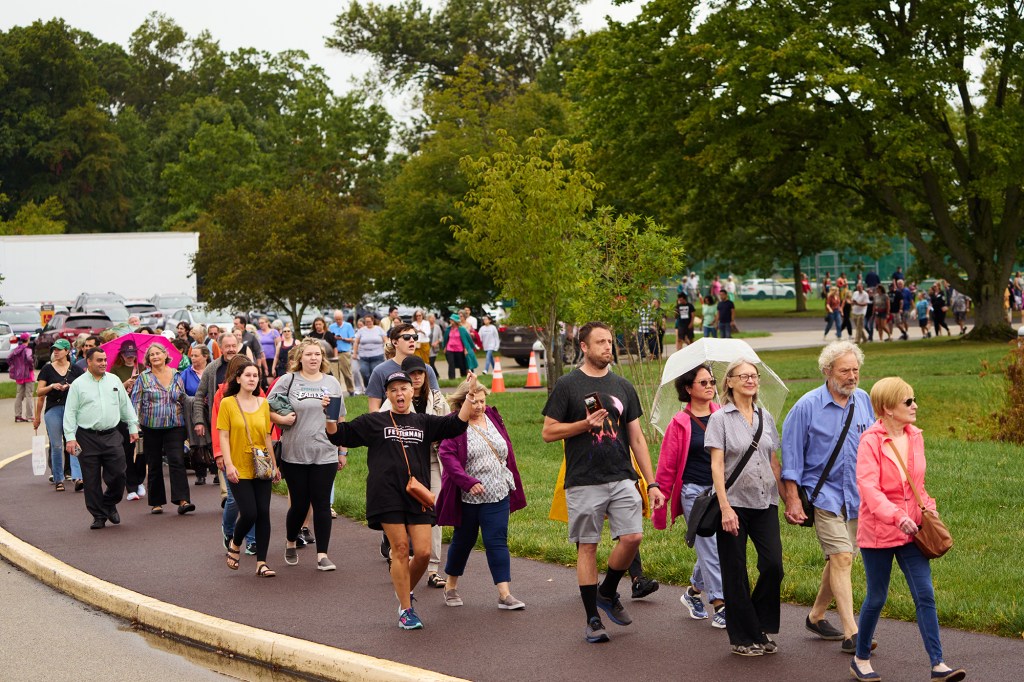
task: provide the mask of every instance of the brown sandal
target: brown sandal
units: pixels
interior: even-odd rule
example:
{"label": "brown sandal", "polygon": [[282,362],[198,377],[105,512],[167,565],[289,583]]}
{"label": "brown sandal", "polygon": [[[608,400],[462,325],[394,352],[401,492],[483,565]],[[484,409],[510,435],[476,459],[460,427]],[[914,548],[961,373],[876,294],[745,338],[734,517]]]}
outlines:
{"label": "brown sandal", "polygon": [[231,549],[229,545],[227,552],[227,558],[226,562],[229,569],[234,570],[238,570],[240,562],[240,558],[241,548],[235,549]]}
{"label": "brown sandal", "polygon": [[59,482],[55,484],[55,491],[60,492],[64,491],[65,489],[63,482]]}
{"label": "brown sandal", "polygon": [[257,567],[256,576],[263,578],[269,578],[276,577],[276,572],[269,568],[267,564],[263,563]]}

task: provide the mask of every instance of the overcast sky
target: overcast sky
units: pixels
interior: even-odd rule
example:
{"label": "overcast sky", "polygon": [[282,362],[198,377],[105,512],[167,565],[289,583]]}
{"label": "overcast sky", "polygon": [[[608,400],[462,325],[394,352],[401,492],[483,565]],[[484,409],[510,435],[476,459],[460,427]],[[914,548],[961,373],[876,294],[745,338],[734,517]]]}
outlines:
{"label": "overcast sky", "polygon": [[[282,2],[278,0],[179,0],[160,2],[149,0],[102,0],[90,2],[79,0],[42,0],[38,2],[6,2],[0,17],[0,29],[60,17],[72,26],[86,31],[105,41],[126,45],[132,32],[142,24],[150,12],[159,11],[169,16],[191,36],[207,29],[226,52],[247,46],[276,53],[288,49],[301,49],[308,53],[312,61],[325,69],[335,91],[349,90],[352,78],[364,75],[372,66],[367,58],[348,57],[325,47],[325,37],[333,32],[332,23],[347,5],[347,0]],[[583,29],[590,31],[603,27],[607,15],[624,22],[636,15],[641,4],[640,0],[620,6],[613,6],[610,0],[593,0],[580,11]],[[402,115],[398,102],[388,102],[393,114]],[[425,0],[426,6],[437,3]]]}

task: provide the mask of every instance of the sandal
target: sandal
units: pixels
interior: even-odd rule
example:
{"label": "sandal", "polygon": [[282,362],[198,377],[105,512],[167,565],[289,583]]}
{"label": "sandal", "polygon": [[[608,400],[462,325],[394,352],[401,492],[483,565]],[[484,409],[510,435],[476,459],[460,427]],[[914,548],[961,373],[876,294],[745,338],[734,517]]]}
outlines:
{"label": "sandal", "polygon": [[257,567],[256,576],[263,578],[271,578],[276,576],[276,572],[269,568],[267,564],[263,563]]}
{"label": "sandal", "polygon": [[446,579],[441,577],[438,573],[431,573],[426,582],[429,587],[436,588],[444,588],[447,583]]}
{"label": "sandal", "polygon": [[163,509],[159,506],[156,506],[151,509],[151,514],[158,515],[163,513]]}
{"label": "sandal", "polygon": [[55,484],[55,491],[60,492],[64,491],[65,489],[63,482],[59,482]]}
{"label": "sandal", "polygon": [[240,562],[240,558],[241,548],[233,549],[229,546],[227,552],[227,560],[226,562],[229,569],[234,570],[238,570]]}

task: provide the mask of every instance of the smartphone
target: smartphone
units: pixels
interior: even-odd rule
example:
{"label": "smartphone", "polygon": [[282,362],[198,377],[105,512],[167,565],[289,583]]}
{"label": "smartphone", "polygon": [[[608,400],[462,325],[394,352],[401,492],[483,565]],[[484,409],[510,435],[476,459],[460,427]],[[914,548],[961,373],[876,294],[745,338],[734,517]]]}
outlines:
{"label": "smartphone", "polygon": [[586,395],[584,397],[585,406],[588,414],[590,414],[603,409],[598,393],[594,392]]}

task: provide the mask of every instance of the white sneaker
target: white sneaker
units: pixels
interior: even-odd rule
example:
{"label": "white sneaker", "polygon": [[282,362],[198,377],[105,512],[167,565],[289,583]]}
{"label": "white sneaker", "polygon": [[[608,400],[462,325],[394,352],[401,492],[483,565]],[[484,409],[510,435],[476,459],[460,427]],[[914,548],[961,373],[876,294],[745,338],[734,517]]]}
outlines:
{"label": "white sneaker", "polygon": [[132,501],[139,500],[139,495],[135,492],[131,492],[127,494],[126,498],[128,501]]}
{"label": "white sneaker", "polygon": [[137,494],[139,498],[147,496],[146,495],[146,490],[144,485],[140,483],[137,489]]}

